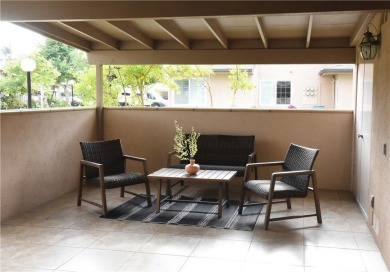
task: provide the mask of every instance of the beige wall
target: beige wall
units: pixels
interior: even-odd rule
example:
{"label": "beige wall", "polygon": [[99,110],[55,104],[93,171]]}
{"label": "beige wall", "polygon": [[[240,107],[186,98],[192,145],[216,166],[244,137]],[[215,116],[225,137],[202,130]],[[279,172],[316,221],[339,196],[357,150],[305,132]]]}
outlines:
{"label": "beige wall", "polygon": [[[353,74],[338,74],[333,77],[332,75],[323,76],[319,75],[319,71],[329,66],[324,64],[315,64],[305,65],[253,65],[253,72],[248,76],[255,88],[250,91],[238,91],[234,104],[233,102],[233,94],[230,88],[230,80],[228,79],[229,73],[216,72],[211,78],[210,83],[213,100],[213,108],[258,108],[263,109],[274,108],[285,109],[290,105],[260,105],[261,83],[262,80],[283,81],[292,81],[291,91],[292,95],[291,100],[291,104],[301,109],[311,109],[315,106],[323,106],[328,109],[353,110],[355,103],[353,92]],[[314,96],[306,96],[304,90],[314,88]],[[207,93],[207,106],[211,107]]]}
{"label": "beige wall", "polygon": [[71,191],[78,187],[79,163],[81,157],[81,152],[78,142],[82,140],[91,140],[96,138],[96,109],[78,108],[79,109],[53,110],[32,110],[1,112],[1,221],[11,216],[19,214]]}
{"label": "beige wall", "polygon": [[352,146],[351,142],[353,122],[353,115],[351,111],[319,111],[283,110],[241,110],[161,109],[129,109],[108,108],[104,110],[104,139],[121,138],[124,149],[126,153],[144,157],[148,159],[149,172],[167,165],[167,152],[173,150],[174,120],[177,120],[187,132],[193,125],[196,131],[206,134],[217,134],[256,135],[256,149],[258,156],[258,161],[270,161],[283,159],[286,151],[290,143],[294,143],[320,149],[320,153],[314,168],[318,171],[318,181],[320,189],[351,190],[351,160]]}
{"label": "beige wall", "polygon": [[[390,79],[389,75],[390,67],[390,20],[386,22],[379,28],[379,16],[377,16],[374,21],[376,28],[381,30],[382,39],[379,53],[374,61],[373,103],[372,108],[372,126],[371,157],[369,195],[375,196],[375,208],[370,210],[368,221],[370,227],[374,213],[379,222],[379,232],[377,236],[373,230],[372,232],[377,242],[387,266],[390,267],[390,170]],[[388,150],[387,156],[383,156],[383,145],[387,142]]]}
{"label": "beige wall", "polygon": [[213,107],[216,108],[257,108],[258,104],[257,100],[258,94],[257,90],[256,83],[253,79],[253,75],[249,73],[249,80],[253,82],[255,86],[255,88],[249,91],[244,91],[246,92],[240,90],[236,92],[236,97],[233,104],[233,93],[230,87],[229,72],[224,73],[215,73],[211,78],[210,82],[210,86],[212,91],[213,101]]}
{"label": "beige wall", "polygon": [[336,76],[336,94],[335,109],[354,109],[355,103],[355,98],[353,90],[353,75],[351,74],[341,74]]}

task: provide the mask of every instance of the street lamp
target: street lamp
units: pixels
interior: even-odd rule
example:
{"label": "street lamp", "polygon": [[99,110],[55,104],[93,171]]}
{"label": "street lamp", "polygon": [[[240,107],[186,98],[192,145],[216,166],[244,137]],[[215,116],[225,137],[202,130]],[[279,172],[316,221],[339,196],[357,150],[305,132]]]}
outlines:
{"label": "street lamp", "polygon": [[70,80],[69,82],[68,80],[68,85],[72,86],[71,87],[71,100],[72,98],[71,102],[71,106],[74,106],[74,100],[73,96],[74,98],[73,87],[75,83],[75,82],[74,80]]}
{"label": "street lamp", "polygon": [[21,62],[21,69],[27,73],[27,81],[28,99],[28,108],[32,108],[31,93],[31,72],[36,68],[36,64],[34,60],[30,59],[23,59]]}

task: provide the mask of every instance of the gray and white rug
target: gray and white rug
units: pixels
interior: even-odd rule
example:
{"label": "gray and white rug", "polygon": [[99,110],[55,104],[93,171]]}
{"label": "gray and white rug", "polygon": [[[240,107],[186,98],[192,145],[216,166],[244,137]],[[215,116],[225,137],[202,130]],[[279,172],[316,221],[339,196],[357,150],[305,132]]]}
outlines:
{"label": "gray and white rug", "polygon": [[[218,206],[214,205],[198,203],[170,202],[166,201],[161,204],[161,210],[158,214],[155,212],[156,206],[156,196],[152,195],[152,207],[147,207],[146,199],[140,197],[136,197],[117,207],[110,211],[105,218],[108,219],[141,221],[147,223],[175,224],[178,225],[190,225],[202,227],[209,227],[249,231],[253,230],[263,206],[260,205],[245,207],[242,215],[238,215],[238,209],[239,201],[235,200],[230,200],[229,208],[225,205],[222,211],[222,217],[218,218],[217,212]],[[205,198],[193,198],[181,195],[178,195],[173,198],[184,200],[207,201],[216,201],[215,199]]]}

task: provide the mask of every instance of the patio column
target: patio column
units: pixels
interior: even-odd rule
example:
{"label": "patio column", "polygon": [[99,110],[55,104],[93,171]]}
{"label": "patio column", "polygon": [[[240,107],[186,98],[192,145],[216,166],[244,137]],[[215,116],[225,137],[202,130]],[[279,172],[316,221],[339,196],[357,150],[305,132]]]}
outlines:
{"label": "patio column", "polygon": [[101,64],[96,64],[96,95],[97,115],[97,136],[98,140],[103,140],[103,134],[104,136],[103,129],[103,65]]}

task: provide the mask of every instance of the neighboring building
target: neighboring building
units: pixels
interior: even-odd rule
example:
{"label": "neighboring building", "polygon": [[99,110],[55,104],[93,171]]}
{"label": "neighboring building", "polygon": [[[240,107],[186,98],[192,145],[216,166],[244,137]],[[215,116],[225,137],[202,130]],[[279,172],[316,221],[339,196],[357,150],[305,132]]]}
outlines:
{"label": "neighboring building", "polygon": [[279,108],[324,109],[339,109],[352,110],[354,107],[353,80],[353,65],[335,65],[331,66],[317,65],[246,65],[240,66],[249,73],[249,78],[256,87],[250,91],[239,91],[233,103],[233,93],[230,88],[229,71],[234,66],[222,65],[216,65],[214,68],[214,75],[211,76],[208,82],[211,92],[211,98],[205,79],[186,79],[178,82],[180,92],[159,88],[159,92],[163,94],[168,94],[168,106],[175,107],[200,107],[229,108],[233,107],[240,108]]}

